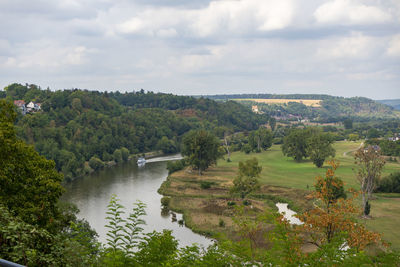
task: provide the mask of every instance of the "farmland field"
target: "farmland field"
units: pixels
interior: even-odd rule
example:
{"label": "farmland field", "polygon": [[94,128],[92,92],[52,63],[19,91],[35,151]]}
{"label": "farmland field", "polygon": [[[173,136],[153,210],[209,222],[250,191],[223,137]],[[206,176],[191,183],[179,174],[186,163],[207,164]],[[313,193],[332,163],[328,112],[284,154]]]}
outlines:
{"label": "farmland field", "polygon": [[271,104],[286,104],[290,102],[294,102],[301,103],[307,106],[315,107],[319,107],[322,105],[320,104],[322,100],[318,100],[298,99],[234,99],[232,100],[239,101],[250,101],[258,103]]}

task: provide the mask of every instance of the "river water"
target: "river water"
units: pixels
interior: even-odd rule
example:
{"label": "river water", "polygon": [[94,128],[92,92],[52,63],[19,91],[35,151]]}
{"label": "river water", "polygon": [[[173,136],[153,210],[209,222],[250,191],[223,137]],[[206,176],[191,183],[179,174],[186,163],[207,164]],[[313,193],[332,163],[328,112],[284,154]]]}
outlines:
{"label": "river water", "polygon": [[[113,193],[120,199],[120,203],[126,207],[126,214],[132,209],[134,201],[140,200],[146,204],[146,211],[147,215],[142,218],[147,222],[144,227],[144,232],[161,231],[164,229],[169,229],[173,231],[173,235],[179,240],[180,246],[186,246],[195,243],[205,246],[211,245],[212,241],[202,236],[192,232],[190,229],[180,225],[176,222],[172,222],[171,213],[164,217],[161,213],[161,207],[160,200],[162,196],[156,192],[167,176],[166,161],[171,160],[178,159],[179,155],[170,157],[163,157],[151,159],[147,161],[145,167],[138,167],[135,161],[119,164],[110,168],[106,168],[100,171],[84,177],[76,179],[65,186],[67,191],[62,198],[65,201],[73,203],[77,205],[80,211],[77,217],[86,219],[99,235],[99,241],[105,243],[106,237],[106,212],[108,203]],[[181,219],[183,215],[177,214],[177,220]]]}

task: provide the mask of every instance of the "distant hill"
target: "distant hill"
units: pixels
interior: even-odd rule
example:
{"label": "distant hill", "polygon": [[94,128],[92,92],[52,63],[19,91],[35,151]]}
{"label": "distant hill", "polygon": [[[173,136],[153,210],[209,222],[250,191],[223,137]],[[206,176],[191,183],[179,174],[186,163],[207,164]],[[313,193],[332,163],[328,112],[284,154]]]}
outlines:
{"label": "distant hill", "polygon": [[[374,119],[381,118],[400,118],[400,112],[396,111],[393,105],[376,101],[363,97],[353,97],[349,98],[318,94],[291,94],[287,95],[281,94],[233,94],[231,95],[219,95],[203,96],[216,100],[224,101],[229,100],[236,100],[248,105],[253,105],[257,104],[258,108],[268,114],[274,116],[284,116],[288,114],[296,115],[314,120],[335,122],[344,119],[342,118],[350,117],[356,120]],[[318,108],[305,105],[305,100],[320,100]],[[260,101],[260,99],[279,99],[281,103],[273,103],[279,101]],[[289,101],[283,102],[282,99],[293,99],[293,102]],[[394,104],[400,105],[400,100]],[[257,100],[251,103],[251,99]]]}
{"label": "distant hill", "polygon": [[377,100],[377,102],[387,105],[391,106],[397,110],[400,110],[400,99],[393,99],[389,100]]}

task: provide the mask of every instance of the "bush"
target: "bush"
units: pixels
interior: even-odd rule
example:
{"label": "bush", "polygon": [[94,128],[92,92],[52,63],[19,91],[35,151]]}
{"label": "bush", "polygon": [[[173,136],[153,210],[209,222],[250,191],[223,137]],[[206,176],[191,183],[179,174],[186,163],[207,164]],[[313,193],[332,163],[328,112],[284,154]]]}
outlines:
{"label": "bush", "polygon": [[225,223],[223,219],[220,218],[219,221],[219,227],[225,227]]}
{"label": "bush", "polygon": [[207,189],[211,188],[212,185],[216,183],[212,182],[206,181],[202,181],[200,185],[201,188],[203,189]]}
{"label": "bush", "polygon": [[247,206],[250,205],[251,205],[251,201],[247,200],[243,200],[243,205]]}
{"label": "bush", "polygon": [[89,161],[89,165],[92,169],[97,170],[104,167],[104,162],[97,157],[96,156],[92,156],[94,157],[91,157]]}
{"label": "bush", "polygon": [[171,200],[170,197],[167,197],[165,196],[161,198],[161,202],[162,206],[167,207],[169,207],[170,201]]}
{"label": "bush", "polygon": [[168,173],[169,175],[177,171],[184,169],[185,166],[187,165],[185,159],[181,159],[183,160],[174,161],[170,161],[167,163],[167,167]]}
{"label": "bush", "polygon": [[246,144],[242,146],[242,151],[247,154],[249,154],[252,150],[251,146],[248,144]]}
{"label": "bush", "polygon": [[232,206],[236,205],[236,202],[232,201],[228,201],[227,204],[228,206]]}
{"label": "bush", "polygon": [[381,179],[378,183],[378,185],[375,191],[375,192],[394,193],[400,193],[400,172],[395,172],[397,173],[393,173],[388,176]]}
{"label": "bush", "polygon": [[130,152],[129,151],[127,148],[123,147],[121,149],[122,160],[126,162],[127,160],[128,162]]}

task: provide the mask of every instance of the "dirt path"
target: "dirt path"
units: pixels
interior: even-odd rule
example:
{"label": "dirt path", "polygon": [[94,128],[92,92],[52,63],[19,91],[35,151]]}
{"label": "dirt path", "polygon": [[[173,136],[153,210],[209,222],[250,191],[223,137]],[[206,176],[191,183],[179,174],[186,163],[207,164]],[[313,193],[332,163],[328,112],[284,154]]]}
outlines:
{"label": "dirt path", "polygon": [[347,154],[355,151],[359,149],[364,145],[364,140],[359,146],[357,149],[349,151],[344,152],[343,155],[345,158],[347,155]]}

